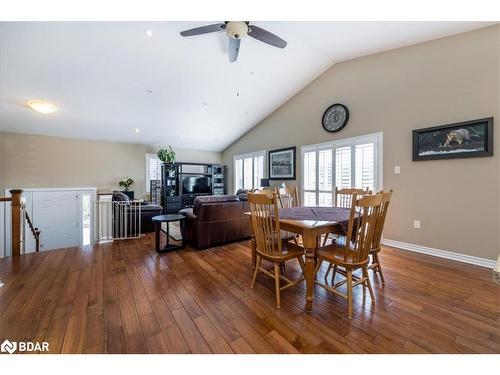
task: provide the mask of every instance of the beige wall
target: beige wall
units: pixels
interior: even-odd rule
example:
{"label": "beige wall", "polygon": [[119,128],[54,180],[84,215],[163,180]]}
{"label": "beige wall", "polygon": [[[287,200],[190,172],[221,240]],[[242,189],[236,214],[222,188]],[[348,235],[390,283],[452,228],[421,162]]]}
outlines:
{"label": "beige wall", "polygon": [[[499,117],[499,27],[495,26],[475,31],[336,64],[248,133],[224,151],[222,157],[223,164],[232,166],[233,154],[297,145],[299,160],[300,146],[382,131],[384,138],[384,189],[395,189],[384,236],[389,239],[496,260],[499,249],[499,151],[495,157],[411,162],[411,133],[413,129],[492,116]],[[351,116],[347,127],[337,134],[329,134],[321,128],[321,118],[325,109],[336,101],[348,105]],[[413,229],[413,219],[422,220],[422,229]],[[395,175],[393,171],[395,165],[401,165],[401,175]],[[298,180],[300,184],[300,160],[297,161]],[[496,130],[495,143],[499,145],[499,132]]]}
{"label": "beige wall", "polygon": [[[5,188],[17,187],[28,188],[79,187],[117,188],[117,182],[126,176],[132,177],[135,181],[133,188],[137,198],[143,197],[145,192],[145,153],[155,153],[156,149],[145,145],[83,140],[0,132],[0,196]],[[176,149],[177,161],[192,162],[209,162],[218,163],[221,159],[221,154],[217,152],[212,152]]]}

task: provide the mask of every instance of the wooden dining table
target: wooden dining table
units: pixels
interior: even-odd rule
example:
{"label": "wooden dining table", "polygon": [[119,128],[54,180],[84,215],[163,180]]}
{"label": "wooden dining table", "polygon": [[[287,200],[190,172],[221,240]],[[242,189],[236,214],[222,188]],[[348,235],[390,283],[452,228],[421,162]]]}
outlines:
{"label": "wooden dining table", "polygon": [[[279,220],[280,230],[290,232],[301,235],[305,254],[305,265],[306,297],[306,310],[308,313],[312,312],[314,283],[315,255],[320,245],[321,236],[331,233],[346,234],[350,212],[350,208],[334,207],[292,207],[279,209]],[[252,228],[252,235],[251,244],[253,268],[256,264],[256,243],[254,238]]]}

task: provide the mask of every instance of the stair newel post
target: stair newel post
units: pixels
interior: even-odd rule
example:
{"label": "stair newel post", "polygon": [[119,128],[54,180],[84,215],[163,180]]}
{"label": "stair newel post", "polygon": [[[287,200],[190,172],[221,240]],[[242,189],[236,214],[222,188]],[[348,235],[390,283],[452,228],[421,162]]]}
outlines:
{"label": "stair newel post", "polygon": [[12,198],[11,207],[11,214],[12,252],[12,256],[19,256],[21,252],[21,197],[23,190],[21,189],[11,189],[10,192]]}

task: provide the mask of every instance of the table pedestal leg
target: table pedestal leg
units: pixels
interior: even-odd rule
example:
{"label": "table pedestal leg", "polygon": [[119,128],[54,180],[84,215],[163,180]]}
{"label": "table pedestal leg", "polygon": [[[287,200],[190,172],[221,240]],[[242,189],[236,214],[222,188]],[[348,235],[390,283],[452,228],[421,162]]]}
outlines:
{"label": "table pedestal leg", "polygon": [[313,300],[314,280],[315,258],[315,251],[317,246],[316,237],[309,235],[304,235],[303,240],[305,251],[305,270],[306,292],[306,312],[311,314],[312,310]]}

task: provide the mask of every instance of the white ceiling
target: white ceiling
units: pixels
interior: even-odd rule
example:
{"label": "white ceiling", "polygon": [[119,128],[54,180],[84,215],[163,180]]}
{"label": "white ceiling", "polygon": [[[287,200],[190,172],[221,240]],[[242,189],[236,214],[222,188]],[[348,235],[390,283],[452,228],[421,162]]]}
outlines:
{"label": "white ceiling", "polygon": [[[334,63],[361,56],[483,27],[493,23],[469,22],[255,22],[288,41],[288,46],[283,50],[266,45],[251,38],[243,39],[238,62],[230,64],[227,57],[227,39],[224,33],[210,34],[186,38],[179,36],[180,31],[212,22],[4,22],[0,26],[0,130],[24,133],[150,144],[168,144],[180,148],[221,151],[262,120]],[[34,98],[48,100],[59,106],[59,111],[50,115],[37,114],[25,106],[26,101]],[[153,30],[152,38],[145,35],[145,29]]]}

